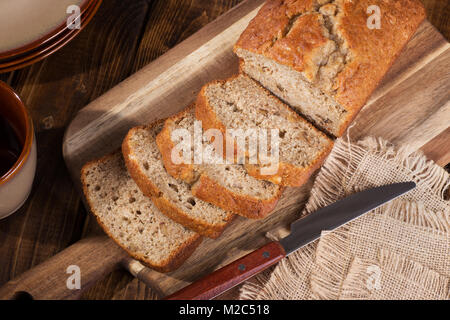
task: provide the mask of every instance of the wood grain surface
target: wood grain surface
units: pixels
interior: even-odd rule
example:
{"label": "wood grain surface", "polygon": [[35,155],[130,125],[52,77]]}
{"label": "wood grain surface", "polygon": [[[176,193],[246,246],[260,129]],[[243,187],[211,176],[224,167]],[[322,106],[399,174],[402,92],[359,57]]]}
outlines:
{"label": "wood grain surface", "polygon": [[[194,99],[204,83],[213,79],[226,78],[236,71],[238,63],[232,51],[232,46],[258,9],[262,0],[247,0],[237,8],[232,10],[188,39],[82,109],[68,127],[64,141],[63,151],[66,162],[75,183],[79,185],[79,171],[86,162],[117,149],[130,128],[172,115],[184,108]],[[408,144],[412,150],[418,149],[447,129],[450,122],[450,74],[444,70],[450,69],[450,45],[426,20],[419,28],[381,84],[372,96],[364,110],[354,122],[349,134],[354,140],[369,136],[381,136],[396,144]],[[216,240],[206,239],[180,269],[168,274],[148,271],[146,279],[150,285],[155,286],[165,295],[170,294],[196,279],[256,249],[268,241],[264,233],[279,227],[286,227],[297,218],[309,193],[308,189],[289,188],[285,193],[273,212],[268,218],[258,221],[239,218]],[[441,156],[450,151],[444,148],[435,148]]]}
{"label": "wood grain surface", "polygon": [[[79,194],[74,187],[64,163],[61,148],[65,128],[81,108],[216,18],[241,1],[219,0],[161,0],[157,1],[131,0],[108,0],[103,3],[98,13],[91,23],[75,40],[54,55],[41,62],[22,70],[0,75],[0,79],[12,86],[21,96],[33,118],[38,142],[38,170],[31,196],[19,212],[0,222],[0,285],[46,260],[86,235],[99,232],[82,205]],[[150,299],[156,297],[152,291],[125,271],[115,271],[92,288],[84,297],[88,299]],[[440,0],[424,0],[430,21],[446,38],[450,39],[449,2]],[[448,143],[450,134],[448,130],[431,141],[437,145]],[[427,154],[436,155],[436,148],[425,145],[424,150]],[[448,158],[438,154],[440,164],[444,165]]]}
{"label": "wood grain surface", "polygon": [[278,242],[271,242],[258,249],[209,274],[167,297],[164,299],[171,300],[210,300],[231,289],[255,275],[267,269],[286,257],[286,253],[282,245]]}

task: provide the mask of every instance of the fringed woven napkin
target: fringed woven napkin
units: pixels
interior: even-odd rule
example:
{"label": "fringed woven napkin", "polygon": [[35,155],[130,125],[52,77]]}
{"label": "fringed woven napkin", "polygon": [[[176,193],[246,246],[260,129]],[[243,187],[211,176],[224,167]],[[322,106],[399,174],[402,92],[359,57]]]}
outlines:
{"label": "fringed woven napkin", "polygon": [[334,148],[317,177],[304,213],[308,214],[351,194],[368,188],[396,182],[415,181],[418,187],[411,192],[332,232],[323,233],[320,239],[283,260],[271,271],[257,276],[241,288],[240,299],[449,299],[450,267],[450,202],[445,200],[445,193],[450,184],[450,176],[446,171],[416,152],[411,152],[406,148],[395,149],[392,145],[380,139],[368,138],[355,144],[338,139]]}

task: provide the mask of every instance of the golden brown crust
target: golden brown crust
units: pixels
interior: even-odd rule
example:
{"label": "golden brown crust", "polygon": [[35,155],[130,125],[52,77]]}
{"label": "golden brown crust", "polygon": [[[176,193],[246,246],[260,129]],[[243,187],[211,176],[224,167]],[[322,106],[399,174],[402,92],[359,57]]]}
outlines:
{"label": "golden brown crust", "polygon": [[[280,162],[277,173],[273,175],[260,175],[260,166],[256,165],[245,164],[245,168],[250,175],[258,179],[269,181],[275,184],[287,187],[297,187],[301,186],[305,183],[315,170],[319,168],[321,164],[331,151],[334,143],[331,139],[283,103],[280,102],[282,106],[290,111],[291,118],[287,120],[296,122],[301,121],[310,127],[310,129],[315,131],[330,142],[327,145],[309,167],[305,168],[301,167],[297,167],[288,163]],[[196,118],[202,121],[202,125],[204,130],[215,128],[220,130],[225,138],[224,147],[227,142],[226,130],[224,124],[219,120],[208,102],[205,92],[207,86],[217,84],[222,84],[239,76],[235,75],[227,80],[219,81],[214,81],[204,86],[197,97],[196,108]],[[255,82],[263,91],[266,95],[271,96],[276,99],[269,91],[256,82]]]}
{"label": "golden brown crust", "polygon": [[[396,0],[384,1],[362,0],[351,3],[342,1],[341,7],[342,12],[338,15],[339,31],[350,49],[351,59],[342,72],[337,75],[337,86],[336,101],[345,106],[355,113],[364,105],[405,45],[414,34],[420,24],[426,17],[426,12],[419,0]],[[372,5],[378,5],[382,14],[381,29],[367,29],[367,18],[366,9]],[[349,118],[354,117],[352,113]]]}
{"label": "golden brown crust", "polygon": [[[179,247],[177,251],[171,254],[170,258],[166,260],[162,266],[158,269],[154,269],[160,272],[165,273],[173,271],[177,269],[194,253],[198,246],[202,243],[203,239],[199,234],[195,234],[189,242],[185,242],[183,245]],[[144,259],[144,264],[150,267],[152,267],[146,264]]]}
{"label": "golden brown crust", "polygon": [[249,50],[256,53],[261,53],[269,50],[277,39],[285,35],[294,19],[299,15],[312,11],[314,7],[313,4],[314,0],[293,1],[277,0],[267,0],[263,6],[241,36],[236,45],[238,47]]}
{"label": "golden brown crust", "polygon": [[169,174],[176,178],[190,183],[194,183],[191,190],[193,195],[200,199],[213,204],[223,209],[248,218],[257,219],[265,218],[274,208],[282,194],[283,188],[280,187],[278,191],[272,198],[263,200],[248,196],[238,194],[221,185],[204,173],[199,176],[201,177],[196,177],[194,165],[182,164],[177,165],[172,162],[171,153],[174,146],[171,136],[171,128],[173,123],[187,116],[192,110],[195,105],[192,105],[181,112],[166,120],[165,125],[161,133],[157,135],[158,146],[161,152],[165,167]]}
{"label": "golden brown crust", "polygon": [[[163,197],[151,197],[154,204],[167,216],[171,219],[196,232],[204,236],[214,239],[218,238],[222,233],[225,228],[228,224],[222,226],[208,225],[191,218],[183,212],[171,202],[167,199]],[[227,222],[231,222],[231,218]]]}
{"label": "golden brown crust", "polygon": [[173,220],[202,235],[214,239],[220,236],[225,228],[229,225],[233,218],[233,214],[229,214],[222,225],[207,224],[202,221],[194,219],[181,210],[168,199],[164,195],[140,168],[139,164],[133,159],[129,141],[135,130],[151,127],[154,125],[151,125],[147,127],[137,127],[130,130],[123,142],[122,147],[122,151],[125,161],[126,166],[130,175],[144,194],[152,199],[153,202],[158,208],[163,213]]}
{"label": "golden brown crust", "polygon": [[239,74],[245,74],[244,68],[245,62],[242,58],[239,58]]}
{"label": "golden brown crust", "polygon": [[100,159],[91,161],[85,164],[81,170],[81,182],[84,195],[91,212],[94,216],[102,229],[113,241],[123,249],[132,257],[137,260],[138,260],[148,267],[160,272],[165,273],[176,270],[186,259],[192,255],[192,254],[202,241],[202,237],[198,234],[193,234],[193,236],[168,257],[168,258],[158,265],[153,263],[143,256],[132,251],[124,245],[110,233],[109,229],[103,224],[98,215],[92,208],[94,208],[92,201],[89,196],[87,185],[85,178],[85,171],[89,169],[91,166],[101,162],[105,162],[116,154],[112,153],[101,158]]}
{"label": "golden brown crust", "polygon": [[[236,156],[237,152],[236,146],[234,145],[227,146],[227,143],[234,143],[226,137],[227,131],[225,126],[217,117],[215,113],[208,103],[207,98],[205,94],[206,88],[210,85],[218,84],[220,85],[239,76],[240,75],[235,75],[226,80],[216,80],[209,83],[203,86],[197,97],[195,105],[195,116],[198,121],[201,121],[203,131],[207,131],[211,129],[215,129],[219,130],[224,138],[223,141],[223,150],[225,155],[228,157],[227,150],[231,150],[235,149],[234,156]],[[235,161],[232,158],[231,161]]]}
{"label": "golden brown crust", "polygon": [[299,17],[292,26],[287,34],[274,43],[272,47],[267,51],[266,55],[272,59],[282,64],[290,66],[298,71],[303,71],[307,78],[313,80],[318,69],[318,66],[314,57],[322,54],[322,52],[326,52],[328,47],[333,43],[325,35],[326,29],[324,26],[324,20],[321,14],[317,13],[309,13]]}
{"label": "golden brown crust", "polygon": [[248,164],[245,166],[248,173],[252,176],[258,179],[270,181],[274,183],[278,182],[283,185],[288,186],[301,186],[306,183],[314,172],[321,167],[322,164],[331,151],[334,143],[330,143],[320,154],[312,163],[309,167],[306,168],[296,167],[290,164],[280,163],[280,165],[277,174],[273,175],[260,175],[260,167],[253,165]]}
{"label": "golden brown crust", "polygon": [[172,150],[175,146],[171,138],[171,127],[173,126],[173,122],[185,117],[189,112],[191,112],[195,105],[193,104],[184,110],[177,114],[167,119],[161,132],[157,135],[156,140],[158,147],[162,155],[164,166],[166,170],[170,175],[176,179],[182,180],[188,183],[194,183],[196,176],[195,178],[194,166],[191,164],[179,163],[181,164],[176,164],[172,162]]}
{"label": "golden brown crust", "polygon": [[[394,61],[426,16],[425,9],[419,0],[361,0],[357,1],[339,0],[329,1],[338,8],[334,17],[335,30],[324,30],[323,15],[318,12],[320,7],[315,0],[268,0],[243,33],[235,46],[235,51],[242,49],[259,54],[304,74],[311,82],[320,81],[317,76],[317,59],[329,43],[327,33],[334,32],[340,39],[341,52],[345,52],[345,64],[334,80],[333,98],[348,111],[346,118],[340,124],[337,136],[343,135],[347,127],[367,101]],[[368,19],[367,8],[373,5],[379,6],[381,14],[381,29],[368,29],[367,24]]]}
{"label": "golden brown crust", "polygon": [[275,196],[269,199],[258,199],[245,195],[239,195],[222,186],[214,180],[205,175],[201,175],[198,181],[193,185],[192,190],[193,195],[200,199],[204,200],[224,209],[231,211],[239,215],[252,219],[260,219],[264,218],[272,212],[283,192],[283,188],[280,188]]}
{"label": "golden brown crust", "polygon": [[[222,84],[226,82],[226,80],[216,80],[218,81],[213,81],[203,86],[197,97],[195,108],[195,115],[196,119],[202,122],[202,126],[204,131],[211,129],[218,129],[222,134],[225,138],[226,132],[226,128],[222,122],[218,119],[213,109],[209,106],[205,92],[208,86],[216,84]],[[225,141],[224,142],[224,150],[226,150]],[[236,77],[238,76],[232,76],[230,80]]]}

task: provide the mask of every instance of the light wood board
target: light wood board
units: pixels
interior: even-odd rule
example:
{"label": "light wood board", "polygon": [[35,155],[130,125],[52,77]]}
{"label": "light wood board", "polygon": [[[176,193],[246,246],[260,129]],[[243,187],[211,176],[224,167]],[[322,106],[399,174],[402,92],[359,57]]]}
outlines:
{"label": "light wood board", "polygon": [[[262,0],[247,0],[198,32],[81,110],[66,131],[63,148],[64,157],[75,184],[79,186],[80,169],[84,163],[119,148],[125,134],[132,127],[172,115],[189,105],[195,98],[200,88],[208,81],[226,78],[238,71],[237,59],[232,52],[233,45],[263,2]],[[450,148],[447,129],[450,124],[450,45],[426,20],[416,33],[350,129],[349,134],[352,139],[359,139],[371,135],[385,138],[396,144],[409,144],[414,151],[426,146],[428,152],[433,153],[435,160],[448,159]],[[206,239],[193,255],[176,271],[166,275],[154,272],[150,275],[156,287],[165,294],[169,294],[198,278],[258,247],[267,242],[266,232],[289,224],[298,217],[312,185],[312,178],[305,187],[288,189],[272,215],[260,222],[237,218],[218,240]],[[434,140],[431,150],[427,143]]]}

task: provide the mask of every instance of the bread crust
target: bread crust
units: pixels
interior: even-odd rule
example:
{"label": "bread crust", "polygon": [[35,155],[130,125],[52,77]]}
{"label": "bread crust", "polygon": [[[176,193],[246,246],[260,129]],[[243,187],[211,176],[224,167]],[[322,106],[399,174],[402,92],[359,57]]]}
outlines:
{"label": "bread crust", "polygon": [[175,146],[171,138],[171,132],[170,127],[171,123],[176,121],[177,119],[182,118],[192,110],[196,106],[193,104],[188,107],[182,111],[166,119],[165,123],[163,128],[156,138],[156,142],[161,153],[165,169],[170,175],[176,179],[179,179],[191,184],[191,183],[195,182],[196,178],[193,164],[188,164],[184,163],[176,164],[172,162],[172,151]]}
{"label": "bread crust", "polygon": [[169,255],[170,256],[160,264],[153,263],[142,255],[132,251],[124,245],[110,233],[109,229],[103,223],[94,209],[93,201],[91,199],[89,195],[85,178],[85,172],[92,166],[100,162],[105,162],[117,154],[114,152],[103,157],[97,160],[90,161],[83,166],[81,170],[81,182],[86,201],[90,208],[90,211],[93,215],[104,232],[119,246],[124,250],[133,258],[140,261],[146,266],[160,272],[165,273],[173,271],[182,265],[192,254],[202,241],[202,237],[198,234],[193,234],[193,236],[175,251]]}
{"label": "bread crust", "polygon": [[327,146],[311,164],[308,168],[300,168],[295,166],[288,163],[280,163],[277,175],[260,175],[260,168],[257,166],[248,164],[245,166],[248,173],[257,179],[266,180],[276,183],[276,181],[284,181],[284,184],[288,186],[301,186],[305,184],[309,179],[315,171],[319,169],[331,151],[333,147],[333,142]]}
{"label": "bread crust", "polygon": [[219,225],[215,225],[207,224],[201,221],[194,219],[181,210],[168,199],[164,195],[140,168],[136,160],[133,159],[131,149],[129,143],[130,138],[136,130],[142,129],[146,130],[157,124],[153,124],[148,126],[141,126],[133,128],[129,131],[122,144],[122,151],[125,161],[126,166],[130,175],[144,194],[152,199],[153,202],[160,210],[163,213],[173,220],[202,235],[214,239],[219,237],[223,232],[226,227],[230,224],[234,217],[232,213],[229,214],[223,224]]}
{"label": "bread crust", "polygon": [[[318,12],[318,7],[313,0],[268,0],[240,37],[234,48],[235,53],[240,49],[263,55],[280,64],[288,66],[301,73],[313,83],[317,80],[317,65],[313,60],[318,58],[321,49],[327,45],[328,38],[327,33],[335,32],[345,48],[346,61],[343,68],[334,79],[334,91],[331,95],[338,103],[348,111],[347,116],[341,122],[335,135],[341,136],[377,87],[404,47],[426,16],[425,9],[419,0],[364,0],[354,1],[334,0],[329,4],[337,6],[337,13],[333,20],[335,31],[323,30],[324,23],[320,22],[320,16],[325,16]],[[368,19],[367,8],[374,5],[379,6],[381,14],[381,29],[368,29],[367,24]]]}
{"label": "bread crust", "polygon": [[192,186],[192,193],[198,198],[211,203],[217,206],[235,213],[242,216],[252,219],[263,219],[271,213],[275,207],[283,192],[283,188],[280,188],[276,195],[269,199],[256,199],[250,196],[237,194],[222,186],[208,176],[203,174],[196,183]]}
{"label": "bread crust", "polygon": [[204,173],[202,173],[198,176],[194,173],[195,169],[192,164],[173,164],[171,155],[174,144],[171,138],[171,131],[169,128],[173,122],[183,118],[190,112],[192,112],[195,105],[191,105],[179,113],[167,119],[163,129],[157,136],[157,141],[163,160],[166,169],[173,177],[187,182],[193,184],[191,191],[194,196],[200,199],[213,204],[227,211],[252,219],[262,219],[272,212],[281,196],[283,192],[283,187],[279,187],[278,191],[272,198],[266,199],[259,199],[246,195],[238,194],[221,185]]}
{"label": "bread crust", "polygon": [[[290,111],[291,117],[290,121],[301,121],[308,125],[313,130],[317,132],[323,137],[329,141],[329,143],[308,168],[297,167],[289,163],[280,162],[277,173],[272,175],[261,175],[259,165],[254,165],[246,164],[245,168],[250,175],[258,179],[269,181],[275,184],[283,186],[296,187],[302,186],[309,178],[320,166],[331,151],[334,143],[331,139],[322,132],[317,129],[311,124],[282,102],[282,106],[286,108]],[[197,119],[202,121],[202,125],[205,131],[212,128],[219,129],[225,137],[225,145],[227,139],[225,126],[217,117],[213,109],[209,104],[205,92],[206,88],[210,85],[221,84],[240,76],[236,75],[226,80],[220,81],[213,81],[203,87],[200,92],[197,98],[195,114]],[[256,85],[262,89],[266,95],[269,95],[276,99],[270,92],[255,81]]]}

